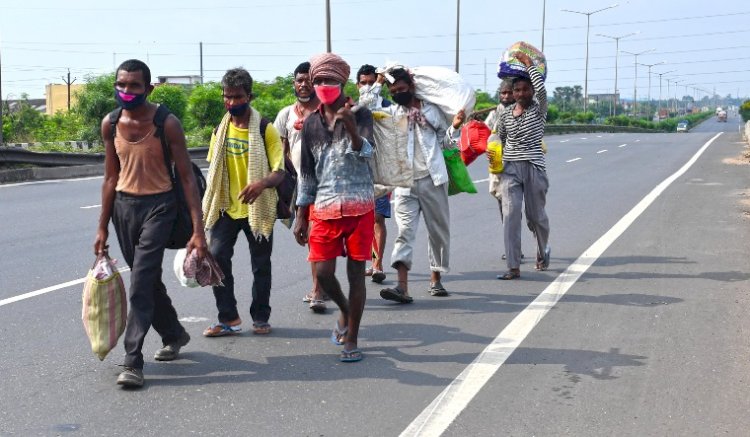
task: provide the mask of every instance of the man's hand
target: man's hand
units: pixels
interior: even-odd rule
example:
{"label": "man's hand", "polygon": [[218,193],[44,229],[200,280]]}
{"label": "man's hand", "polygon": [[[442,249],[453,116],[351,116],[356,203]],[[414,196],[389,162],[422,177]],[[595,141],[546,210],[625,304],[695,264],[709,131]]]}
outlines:
{"label": "man's hand", "polygon": [[463,123],[465,119],[466,118],[464,109],[462,109],[454,116],[453,120],[452,125],[454,129],[458,129]]}
{"label": "man's hand", "polygon": [[529,56],[526,53],[518,51],[514,56],[518,61],[522,63],[527,67],[528,67],[534,64],[533,63]]}
{"label": "man's hand", "polygon": [[242,203],[252,204],[261,194],[263,190],[267,188],[263,180],[255,183],[249,184],[239,193],[238,198]]}
{"label": "man's hand", "polygon": [[108,229],[99,229],[97,232],[95,241],[94,246],[94,254],[97,256],[109,253],[108,252],[108,247],[107,243],[108,235]]}
{"label": "man's hand", "polygon": [[347,103],[337,111],[335,115],[333,120],[334,124],[340,120],[343,122],[345,127],[350,134],[354,131],[356,135],[356,122],[355,117],[351,109],[351,105],[348,100]]}
{"label": "man's hand", "polygon": [[295,221],[294,231],[293,231],[295,239],[299,245],[304,246],[307,244],[308,240],[309,222],[307,218],[302,215],[298,215]]}
{"label": "man's hand", "polygon": [[188,254],[195,250],[199,259],[204,259],[207,255],[208,251],[207,244],[204,232],[201,230],[197,232],[194,232],[191,238],[188,242],[186,248]]}

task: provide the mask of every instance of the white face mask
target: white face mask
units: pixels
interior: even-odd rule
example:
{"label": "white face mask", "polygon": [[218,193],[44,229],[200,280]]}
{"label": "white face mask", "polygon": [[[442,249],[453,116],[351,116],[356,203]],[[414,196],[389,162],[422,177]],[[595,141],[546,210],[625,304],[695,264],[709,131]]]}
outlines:
{"label": "white face mask", "polygon": [[361,85],[359,89],[359,93],[360,95],[367,94],[372,90],[372,85]]}

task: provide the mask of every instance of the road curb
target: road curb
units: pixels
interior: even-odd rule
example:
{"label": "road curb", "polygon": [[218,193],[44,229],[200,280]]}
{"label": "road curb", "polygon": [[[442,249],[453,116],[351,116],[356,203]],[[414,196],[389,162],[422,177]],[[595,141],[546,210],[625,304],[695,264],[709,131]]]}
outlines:
{"label": "road curb", "polygon": [[104,164],[94,164],[92,165],[85,165],[65,167],[35,167],[18,169],[0,170],[0,184],[18,182],[53,179],[64,179],[94,176],[100,176],[104,174]]}

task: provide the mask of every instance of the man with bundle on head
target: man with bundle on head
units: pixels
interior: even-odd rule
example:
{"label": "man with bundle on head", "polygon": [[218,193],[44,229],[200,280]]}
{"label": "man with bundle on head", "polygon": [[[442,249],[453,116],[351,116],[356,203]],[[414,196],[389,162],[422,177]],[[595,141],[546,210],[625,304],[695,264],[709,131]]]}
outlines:
{"label": "man with bundle on head", "polygon": [[[277,115],[274,125],[280,134],[286,155],[290,157],[296,172],[300,175],[301,167],[301,132],[304,120],[318,108],[320,102],[315,94],[310,77],[310,62],[303,62],[296,67],[293,74],[294,82],[293,81],[294,91],[297,101],[293,104],[282,109]],[[322,314],[326,309],[325,296],[317,280],[315,273],[315,263],[310,261],[312,281],[312,290],[304,295],[303,302],[308,303],[311,310]]]}
{"label": "man with bundle on head", "polygon": [[547,111],[547,96],[542,75],[527,54],[519,51],[515,56],[525,67],[529,77],[520,76],[513,79],[513,95],[516,101],[502,112],[497,123],[497,133],[503,145],[503,155],[504,167],[501,185],[503,214],[505,218],[504,239],[508,272],[498,275],[498,279],[509,280],[520,278],[522,209],[525,200],[525,209],[528,223],[537,240],[536,270],[545,270],[549,267],[550,250],[548,242],[550,228],[545,209],[548,181],[546,171],[545,158],[542,147]]}
{"label": "man with bundle on head", "polygon": [[[341,313],[331,335],[331,342],[344,347],[339,359],[343,362],[360,361],[363,356],[358,347],[358,333],[366,297],[364,272],[366,261],[370,259],[370,249],[373,237],[374,215],[374,189],[368,161],[372,156],[373,133],[372,114],[367,108],[359,107],[352,111],[343,90],[350,73],[350,66],[336,54],[327,53],[314,57],[311,61],[310,76],[321,105],[318,111],[308,116],[303,125],[301,143],[302,151],[297,203],[297,219],[294,231],[297,242],[301,245],[309,243],[309,261],[316,263],[316,275],[323,290],[340,308]],[[343,254],[347,255],[347,275],[349,283],[349,297],[345,297],[335,275],[336,258]]]}
{"label": "man with bundle on head", "polygon": [[[124,340],[125,354],[124,369],[117,379],[117,384],[127,387],[140,387],[144,384],[142,347],[148,330],[153,326],[162,339],[164,347],[156,352],[154,360],[169,361],[176,359],[181,348],[189,342],[190,337],[179,321],[161,278],[164,252],[178,216],[177,197],[168,167],[172,166],[164,152],[169,153],[181,180],[192,221],[193,234],[187,244],[187,252],[196,251],[199,258],[205,257],[207,251],[198,192],[185,143],[185,137],[179,119],[167,112],[160,126],[156,124],[158,115],[165,113],[165,109],[147,101],[147,97],[153,90],[150,69],[140,60],[127,60],[117,68],[114,86],[115,98],[121,110],[113,120],[108,116],[101,121],[101,134],[105,149],[105,173],[102,188],[102,207],[94,248],[96,255],[107,254],[108,224],[112,221],[123,256],[131,270],[130,276],[129,309]],[[166,145],[161,144],[164,137]]]}
{"label": "man with bundle on head", "polygon": [[429,294],[433,296],[447,296],[448,292],[441,283],[441,274],[449,271],[450,229],[448,194],[449,177],[442,151],[443,148],[454,147],[460,137],[459,128],[465,117],[463,110],[457,112],[450,126],[437,106],[417,98],[415,84],[409,72],[403,68],[394,68],[387,71],[380,80],[388,82],[389,90],[395,104],[385,109],[392,117],[408,117],[408,154],[412,164],[413,183],[411,188],[398,188],[394,191],[395,199],[395,215],[398,231],[390,263],[398,272],[398,286],[381,290],[380,294],[382,298],[402,303],[412,303],[413,299],[408,290],[408,273],[412,266],[413,249],[420,215],[423,215],[428,234],[428,250],[431,274]]}
{"label": "man with bundle on head", "polygon": [[[373,282],[382,283],[386,278],[383,267],[383,257],[387,234],[385,219],[391,216],[390,192],[375,199],[375,216],[374,237],[372,247],[372,266],[366,270],[366,276],[370,276]],[[375,67],[364,63],[357,72],[357,85],[360,97],[358,104],[366,107],[372,111],[390,106],[391,102],[381,97],[382,79],[379,82]]]}
{"label": "man with bundle on head", "polygon": [[243,67],[227,70],[222,79],[223,101],[227,112],[212,136],[207,159],[210,163],[207,188],[203,201],[204,220],[209,231],[209,249],[225,276],[224,285],[212,287],[218,311],[218,321],[204,330],[203,336],[215,337],[239,333],[241,323],[234,291],[235,283],[232,271],[232,258],[239,233],[243,232],[248,240],[253,277],[252,301],[250,308],[254,334],[268,334],[272,330],[269,321],[271,310],[270,301],[272,266],[273,229],[277,216],[278,195],[275,188],[284,178],[283,150],[278,132],[250,104],[254,96],[252,92],[253,79]]}

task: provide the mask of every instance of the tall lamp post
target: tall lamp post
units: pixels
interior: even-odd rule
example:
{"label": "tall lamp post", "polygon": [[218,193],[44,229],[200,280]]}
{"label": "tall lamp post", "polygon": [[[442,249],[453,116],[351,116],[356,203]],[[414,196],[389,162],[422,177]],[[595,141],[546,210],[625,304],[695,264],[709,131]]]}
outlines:
{"label": "tall lamp post", "polygon": [[541,51],[544,52],[544,48],[545,38],[544,39],[545,34],[545,30],[546,12],[546,0],[543,0],[543,5],[542,24],[541,45]]}
{"label": "tall lamp post", "polygon": [[617,96],[618,98],[618,69],[619,47],[619,40],[625,38],[638,34],[638,32],[628,34],[619,36],[613,36],[602,34],[597,34],[598,36],[608,38],[615,40],[616,44],[615,70],[614,86],[613,103],[613,115],[616,116],[617,107],[618,103]]}
{"label": "tall lamp post", "polygon": [[671,70],[669,71],[660,73],[656,73],[659,77],[659,110],[661,110],[662,106],[662,77],[663,75],[675,72],[677,70]]}
{"label": "tall lamp post", "polygon": [[590,19],[591,15],[619,6],[615,4],[604,8],[589,12],[576,11],[564,9],[561,11],[565,12],[574,13],[582,15],[586,15],[587,19],[586,47],[585,77],[584,90],[584,112],[587,112],[588,98],[587,86],[588,84],[588,75],[589,53],[589,45],[590,23]]}
{"label": "tall lamp post", "polygon": [[657,63],[651,64],[640,63],[640,65],[645,66],[648,68],[648,104],[650,107],[651,101],[651,97],[650,93],[651,89],[651,68],[658,65],[662,65],[666,63],[666,61],[662,61]]}
{"label": "tall lamp post", "polygon": [[640,55],[651,52],[655,50],[655,48],[650,49],[637,53],[626,51],[621,52],[632,55],[635,57],[634,63],[635,69],[634,87],[633,108],[633,116],[637,118],[637,68],[638,64],[637,60]]}

